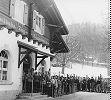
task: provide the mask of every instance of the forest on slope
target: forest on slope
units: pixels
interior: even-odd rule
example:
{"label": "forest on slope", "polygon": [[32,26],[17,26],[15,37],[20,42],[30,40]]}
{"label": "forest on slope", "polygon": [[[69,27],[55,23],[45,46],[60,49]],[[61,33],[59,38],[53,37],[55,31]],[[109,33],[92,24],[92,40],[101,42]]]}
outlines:
{"label": "forest on slope", "polygon": [[73,24],[68,26],[69,34],[70,35],[64,36],[63,37],[63,38],[67,45],[70,51],[69,53],[58,53],[56,56],[56,58],[57,62],[62,63],[64,65],[65,65],[69,62],[73,62],[77,61],[81,63],[83,63],[85,61],[89,61],[94,62],[96,61],[98,63],[108,63],[109,61],[109,45],[108,32],[108,28],[102,25],[87,23],[83,23],[81,24]]}
{"label": "forest on slope", "polygon": [[69,36],[75,36],[73,37],[77,36],[77,41],[79,41],[81,46],[81,50],[80,54],[81,53],[86,57],[91,57],[94,59],[92,60],[97,60],[97,62],[106,63],[108,62],[109,56],[108,38],[108,29],[101,25],[98,25],[89,23],[85,23],[83,24],[75,24],[71,25],[67,28],[69,28]]}

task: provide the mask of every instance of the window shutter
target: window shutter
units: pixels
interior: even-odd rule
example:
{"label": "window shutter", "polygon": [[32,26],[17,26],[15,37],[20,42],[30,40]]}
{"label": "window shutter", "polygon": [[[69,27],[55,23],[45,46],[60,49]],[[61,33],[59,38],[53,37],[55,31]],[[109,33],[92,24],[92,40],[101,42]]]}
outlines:
{"label": "window shutter", "polygon": [[17,0],[11,0],[10,3],[10,15],[13,19],[15,15],[15,1]]}
{"label": "window shutter", "polygon": [[42,18],[42,32],[43,36],[45,32],[45,20],[46,19]]}
{"label": "window shutter", "polygon": [[36,16],[36,23],[37,27],[39,23],[39,18],[37,14]]}
{"label": "window shutter", "polygon": [[36,30],[36,11],[33,11],[33,29]]}
{"label": "window shutter", "polygon": [[41,30],[41,25],[42,21],[40,15],[39,17],[39,27]]}
{"label": "window shutter", "polygon": [[23,19],[23,23],[26,25],[28,25],[28,7],[25,3],[24,5],[24,10]]}

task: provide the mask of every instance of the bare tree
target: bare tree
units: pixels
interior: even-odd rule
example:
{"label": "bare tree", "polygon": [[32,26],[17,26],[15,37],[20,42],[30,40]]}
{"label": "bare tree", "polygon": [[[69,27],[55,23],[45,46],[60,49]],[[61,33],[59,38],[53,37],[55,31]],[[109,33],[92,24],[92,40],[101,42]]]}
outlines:
{"label": "bare tree", "polygon": [[77,39],[77,35],[75,38],[75,36],[71,36],[67,35],[69,36],[64,37],[64,41],[65,41],[67,45],[70,50],[70,52],[68,53],[58,53],[56,56],[57,63],[60,63],[62,66],[62,72],[64,75],[64,68],[66,67],[70,67],[65,65],[67,65],[67,63],[68,63],[73,59],[77,57],[78,53],[80,53],[80,47],[81,49],[80,43]]}
{"label": "bare tree", "polygon": [[83,62],[88,60],[88,57],[92,57],[94,59],[90,60],[93,62],[94,60],[98,60],[98,62],[107,63],[109,59],[109,51],[107,51],[108,47],[108,37],[107,32],[109,32],[102,27],[104,26],[98,25],[97,25],[89,23],[84,23],[80,24],[73,24],[68,27],[69,28],[69,32],[70,32],[68,36],[64,37],[63,37],[70,51],[69,53],[58,53],[56,56],[57,62],[63,65],[62,68],[62,73],[64,73],[64,68],[67,67],[67,63],[72,62],[79,61],[77,62],[83,63]]}

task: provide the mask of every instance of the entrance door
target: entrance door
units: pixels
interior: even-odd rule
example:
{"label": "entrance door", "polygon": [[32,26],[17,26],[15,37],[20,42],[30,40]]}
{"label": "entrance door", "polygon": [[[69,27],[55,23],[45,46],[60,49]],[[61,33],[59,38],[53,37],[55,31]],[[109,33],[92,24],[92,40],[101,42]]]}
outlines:
{"label": "entrance door", "polygon": [[23,63],[23,72],[26,74],[28,74],[28,70],[30,69],[30,64],[26,63]]}
{"label": "entrance door", "polygon": [[25,60],[23,62],[23,75],[22,82],[23,86],[22,87],[22,91],[23,93],[27,93],[27,78],[26,78],[29,70],[31,67],[31,59],[29,55],[26,59],[25,57]]}

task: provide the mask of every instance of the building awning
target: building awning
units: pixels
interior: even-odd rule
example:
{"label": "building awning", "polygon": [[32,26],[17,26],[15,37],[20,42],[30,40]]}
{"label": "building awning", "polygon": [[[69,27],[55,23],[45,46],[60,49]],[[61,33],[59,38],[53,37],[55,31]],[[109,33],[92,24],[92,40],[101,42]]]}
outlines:
{"label": "building awning", "polygon": [[35,47],[33,46],[20,41],[17,41],[19,47],[24,47],[22,48],[28,49],[34,52],[36,52],[41,55],[53,57],[56,55],[53,54],[44,52],[39,50]]}
{"label": "building awning", "polygon": [[[33,52],[34,54],[35,52],[35,71],[39,65],[44,61],[44,59],[50,56],[52,58],[56,55],[50,54],[52,53],[47,53],[39,50],[35,47],[29,44],[19,41],[17,41],[19,49],[19,53],[18,64],[18,68],[20,68],[20,66],[25,60],[29,55],[30,54]],[[38,63],[37,61],[38,58],[42,58],[41,59]],[[23,49],[21,48],[26,49],[25,51],[21,50]],[[24,54],[24,56],[23,57],[20,55]],[[41,55],[38,55],[39,54]]]}

